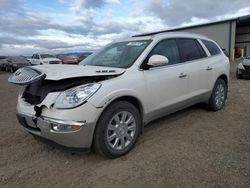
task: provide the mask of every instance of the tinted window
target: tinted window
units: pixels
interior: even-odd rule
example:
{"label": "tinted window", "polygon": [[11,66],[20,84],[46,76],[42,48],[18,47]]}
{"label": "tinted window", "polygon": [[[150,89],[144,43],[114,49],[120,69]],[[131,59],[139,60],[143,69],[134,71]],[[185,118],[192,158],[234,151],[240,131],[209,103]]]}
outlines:
{"label": "tinted window", "polygon": [[165,40],[158,43],[150,53],[147,59],[147,61],[153,55],[162,55],[168,58],[169,60],[169,64],[175,64],[180,62],[180,58],[178,49],[177,44],[175,39],[171,39],[169,40]]}
{"label": "tinted window", "polygon": [[190,61],[202,58],[206,56],[203,50],[199,45],[195,39],[178,39],[178,43],[181,53],[182,62]]}
{"label": "tinted window", "polygon": [[196,40],[196,42],[198,46],[200,53],[202,57],[207,57],[207,55],[204,50],[200,43]]}
{"label": "tinted window", "polygon": [[210,41],[204,40],[202,40],[202,41],[212,56],[215,55],[222,53],[221,52],[219,48],[218,48],[216,44]]}

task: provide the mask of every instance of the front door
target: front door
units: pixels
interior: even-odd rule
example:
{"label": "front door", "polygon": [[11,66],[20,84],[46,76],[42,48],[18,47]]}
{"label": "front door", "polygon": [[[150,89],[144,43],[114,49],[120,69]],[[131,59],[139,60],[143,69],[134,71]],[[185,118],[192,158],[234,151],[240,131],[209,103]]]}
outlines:
{"label": "front door", "polygon": [[162,55],[168,58],[170,62],[166,65],[161,67],[149,67],[148,70],[144,70],[144,76],[146,81],[147,87],[147,97],[149,106],[151,110],[147,116],[148,119],[153,119],[161,116],[177,108],[179,104],[187,99],[188,81],[189,77],[186,73],[186,69],[189,67],[185,64],[182,65],[177,44],[175,39],[168,39],[159,42],[154,48],[146,59],[144,63],[145,64],[147,63],[149,58],[153,55]]}

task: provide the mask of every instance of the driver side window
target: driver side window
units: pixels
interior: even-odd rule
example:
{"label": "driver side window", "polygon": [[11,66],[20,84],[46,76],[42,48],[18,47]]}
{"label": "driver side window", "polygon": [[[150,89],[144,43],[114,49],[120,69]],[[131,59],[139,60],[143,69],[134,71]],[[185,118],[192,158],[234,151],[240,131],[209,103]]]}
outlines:
{"label": "driver side window", "polygon": [[150,53],[147,59],[147,62],[149,58],[154,55],[161,55],[167,57],[169,61],[168,65],[176,64],[181,62],[180,59],[180,57],[178,47],[175,39],[169,39],[161,41],[153,48],[153,49]]}

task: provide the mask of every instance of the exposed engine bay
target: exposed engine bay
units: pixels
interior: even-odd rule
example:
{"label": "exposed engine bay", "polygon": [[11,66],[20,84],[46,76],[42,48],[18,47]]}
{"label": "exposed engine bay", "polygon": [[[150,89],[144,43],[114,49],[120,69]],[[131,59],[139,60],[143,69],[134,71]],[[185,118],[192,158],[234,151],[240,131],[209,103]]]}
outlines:
{"label": "exposed engine bay", "polygon": [[54,92],[63,91],[76,86],[89,83],[92,82],[98,82],[104,80],[110,79],[115,77],[118,75],[113,75],[111,76],[94,76],[90,77],[70,78],[56,81],[54,80],[49,80],[41,79],[34,82],[25,87],[25,89],[22,96],[23,99],[30,104],[35,105],[40,104],[45,98],[48,94],[49,93]]}
{"label": "exposed engine bay", "polygon": [[17,70],[14,74],[9,77],[9,82],[19,85],[21,85],[25,87],[22,97],[27,103],[34,105],[40,104],[44,100],[48,93],[55,92],[64,91],[73,87],[89,83],[98,82],[104,80],[110,79],[118,76],[124,73],[124,69],[111,68],[94,66],[78,66],[72,65],[62,66],[58,65],[54,66],[52,65],[48,66],[42,65],[44,66],[39,66],[25,67]]}

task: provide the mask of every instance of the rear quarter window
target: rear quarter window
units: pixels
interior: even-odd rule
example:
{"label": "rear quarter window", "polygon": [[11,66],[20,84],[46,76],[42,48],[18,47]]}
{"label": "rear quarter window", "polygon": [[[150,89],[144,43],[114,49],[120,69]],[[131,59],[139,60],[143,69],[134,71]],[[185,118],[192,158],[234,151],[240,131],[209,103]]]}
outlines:
{"label": "rear quarter window", "polygon": [[214,42],[206,40],[202,40],[203,43],[206,47],[212,56],[217,55],[221,53],[221,50],[219,48]]}

